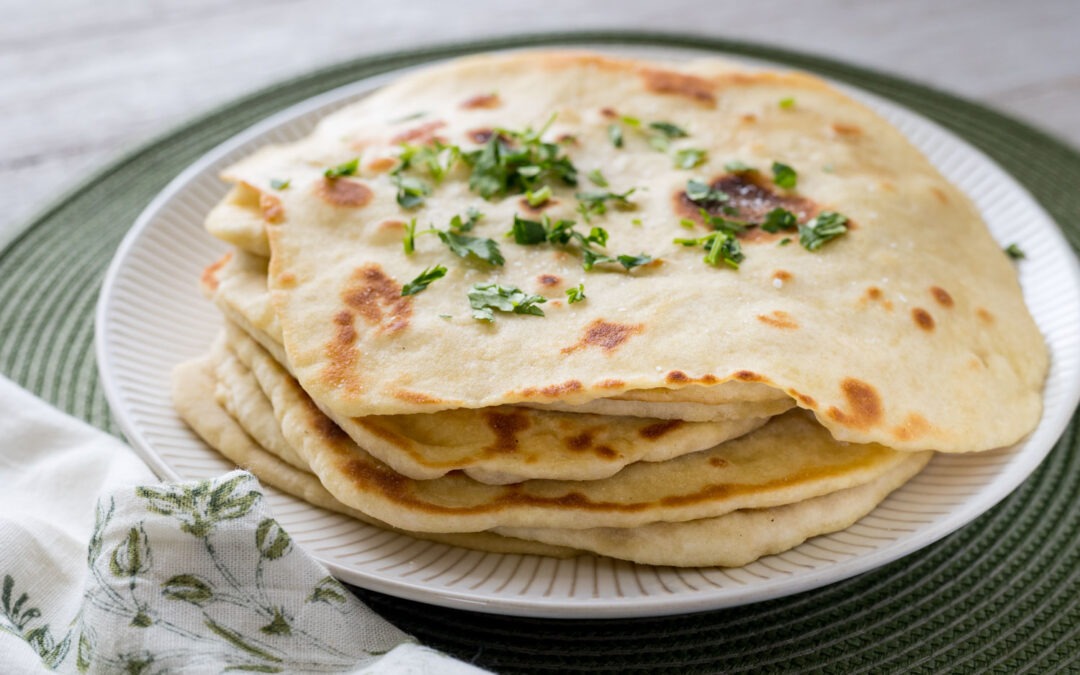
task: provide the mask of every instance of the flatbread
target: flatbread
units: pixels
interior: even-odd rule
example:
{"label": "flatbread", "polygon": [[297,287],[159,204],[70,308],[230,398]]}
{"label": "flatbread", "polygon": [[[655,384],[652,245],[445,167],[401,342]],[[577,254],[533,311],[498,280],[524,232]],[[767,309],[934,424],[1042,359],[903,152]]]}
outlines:
{"label": "flatbread", "polygon": [[462,532],[486,530],[497,527],[534,527],[580,529],[596,527],[630,528],[653,522],[673,522],[715,517],[737,510],[789,504],[869,482],[907,460],[909,454],[877,445],[854,445],[837,442],[804,411],[792,411],[774,419],[756,431],[708,450],[657,463],[638,462],[608,478],[590,481],[533,480],[501,486],[483,484],[457,472],[432,480],[407,479],[363,450],[325,416],[281,366],[269,358],[247,360],[248,353],[237,353],[238,359],[248,367],[271,404],[283,435],[337,500],[392,525],[414,531]]}
{"label": "flatbread", "polygon": [[[259,189],[272,255],[270,286],[287,356],[300,382],[320,405],[344,417],[416,413],[523,403],[581,404],[634,391],[740,382],[769,385],[807,409],[838,439],[910,450],[977,451],[1013,443],[1034,428],[1041,414],[1041,391],[1049,360],[1042,338],[1025,307],[1016,275],[969,200],[939,174],[902,135],[869,110],[815,78],[799,74],[745,73],[725,65],[682,73],[677,65],[660,65],[577,53],[537,52],[474,57],[415,73],[329,118],[305,142],[264,149],[224,172],[225,179]],[[577,188],[555,182],[546,215],[576,219],[574,190],[590,189],[583,175],[600,168],[614,192],[634,188],[635,209],[592,216],[611,235],[605,253],[649,254],[662,261],[626,272],[606,264],[587,274],[572,247],[516,245],[504,237],[515,214],[533,217],[517,195],[486,201],[468,190],[468,170],[460,163],[415,212],[400,207],[389,168],[403,138],[419,145],[434,135],[473,150],[478,130],[540,128],[556,113],[544,139],[575,138],[563,147],[583,176]],[[691,234],[679,226],[680,218],[699,218],[684,194],[688,179],[699,177],[730,192],[740,217],[782,203],[802,218],[836,210],[850,218],[850,232],[813,253],[754,227],[742,239],[745,259],[738,271],[704,265],[701,249],[672,243]],[[460,260],[434,236],[420,237],[412,256],[401,249],[405,222],[443,227],[471,206],[485,213],[471,234],[499,240],[506,263],[499,268]],[[544,317],[498,314],[493,324],[472,319],[465,295],[474,283],[496,282],[547,296]],[[659,152],[621,116],[676,124],[689,134],[671,141],[672,152]],[[449,273],[418,295],[401,298],[401,286],[438,263]],[[797,169],[797,188],[781,189],[769,177],[773,161]],[[672,151],[702,149],[708,156],[693,170],[674,169]],[[363,155],[357,175],[328,180],[323,170]],[[568,305],[562,291],[584,281],[588,300]],[[625,141],[620,149],[608,137],[611,124],[622,124]],[[724,164],[737,160],[758,169],[757,173],[728,171]],[[292,182],[287,190],[272,191],[270,181],[285,176]]]}
{"label": "flatbread", "polygon": [[208,444],[238,466],[253,473],[259,480],[317,507],[352,517],[373,526],[430,541],[496,553],[540,555],[563,558],[574,556],[579,552],[570,548],[517,539],[486,532],[450,534],[408,532],[379,521],[336,500],[311,473],[301,470],[273,455],[257,444],[233,418],[217,402],[213,358],[207,357],[179,364],[174,370],[172,379],[174,404],[182,419]]}
{"label": "flatbread", "polygon": [[[743,411],[743,417],[705,422],[689,422],[626,416],[617,417],[530,410],[507,406],[484,410],[462,409],[429,414],[351,418],[329,412],[334,422],[364,449],[405,476],[423,480],[435,478],[460,469],[473,479],[490,484],[506,484],[528,479],[594,480],[612,475],[633,462],[665,460],[709,448],[762,426],[768,417],[791,408],[790,400],[719,404],[713,408]],[[288,369],[283,350],[273,336],[276,324],[265,287],[265,269],[257,258],[236,254],[204,280],[204,287],[230,320],[228,330],[230,346],[249,360],[271,358]],[[642,407],[656,405],[650,402],[631,402]],[[670,404],[682,406],[701,405],[689,402]]]}

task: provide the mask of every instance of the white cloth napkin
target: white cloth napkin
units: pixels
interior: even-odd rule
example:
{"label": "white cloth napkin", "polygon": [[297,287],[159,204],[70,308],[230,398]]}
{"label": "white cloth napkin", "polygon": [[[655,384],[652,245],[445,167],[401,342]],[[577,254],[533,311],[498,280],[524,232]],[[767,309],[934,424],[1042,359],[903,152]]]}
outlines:
{"label": "white cloth napkin", "polygon": [[281,672],[446,673],[451,675],[485,672],[422,646],[363,605],[292,541],[270,513],[257,480],[246,472],[235,471],[210,481],[161,485],[127,445],[60,412],[0,376],[0,670],[5,673],[30,673],[50,669],[63,672],[217,673],[227,671]]}

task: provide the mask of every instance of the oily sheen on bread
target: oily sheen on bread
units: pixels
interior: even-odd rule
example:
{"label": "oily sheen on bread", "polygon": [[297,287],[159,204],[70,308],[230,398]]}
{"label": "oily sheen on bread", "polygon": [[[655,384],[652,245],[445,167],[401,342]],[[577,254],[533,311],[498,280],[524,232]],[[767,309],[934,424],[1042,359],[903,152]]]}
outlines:
{"label": "oily sheen on bread", "polygon": [[[511,404],[556,404],[560,409],[641,391],[746,382],[771,387],[809,411],[837,439],[909,450],[976,451],[1016,442],[1038,421],[1048,356],[1008,261],[967,198],[946,181],[905,138],[871,111],[812,76],[738,71],[723,65],[684,68],[585,54],[558,52],[479,56],[418,72],[329,117],[305,141],[263,149],[224,172],[225,179],[258,192],[271,250],[270,287],[287,357],[304,389],[329,410],[346,417],[420,413]],[[469,186],[476,169],[459,160],[437,181],[420,169],[392,173],[403,142],[420,146],[435,139],[471,153],[500,135],[527,138],[529,129],[542,132],[578,170],[578,186],[548,180],[551,197],[534,209],[516,192],[483,198]],[[799,234],[750,226],[737,235],[744,257],[738,270],[702,263],[702,249],[672,241],[713,232],[701,213],[757,223],[779,206],[805,225],[824,213],[843,213],[848,232],[816,250],[779,243]],[[648,255],[653,261],[628,270],[609,262],[584,272],[579,250],[559,244],[519,245],[505,236],[515,216],[539,218],[541,212],[552,219],[576,219],[579,227],[601,226],[609,233],[602,254]],[[484,214],[468,235],[499,242],[504,265],[458,258],[436,235],[418,236],[412,254],[402,248],[406,226],[441,229],[472,207]],[[547,297],[542,316],[499,313],[492,322],[473,319],[467,294],[479,283],[497,283]],[[635,192],[582,223],[577,193],[592,188],[583,177],[598,170],[611,193]],[[402,177],[426,181],[427,194],[420,208],[404,209],[398,198]],[[416,295],[401,296],[402,286],[439,264],[447,274]],[[698,179],[727,198],[695,201],[690,179]],[[656,123],[674,126],[660,152],[650,131]],[[352,175],[326,176],[326,170],[361,158]],[[570,304],[563,292],[583,282],[587,300]],[[798,180],[774,171],[777,164],[794,170]],[[286,176],[288,190],[270,187]]]}

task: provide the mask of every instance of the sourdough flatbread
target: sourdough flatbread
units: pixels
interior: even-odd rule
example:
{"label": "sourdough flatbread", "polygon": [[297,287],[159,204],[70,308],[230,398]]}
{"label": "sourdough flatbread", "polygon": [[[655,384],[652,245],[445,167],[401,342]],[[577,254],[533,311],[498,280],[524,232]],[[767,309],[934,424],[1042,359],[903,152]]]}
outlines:
{"label": "sourdough flatbread", "polygon": [[[968,198],[947,182],[902,135],[866,108],[805,74],[745,73],[732,67],[659,65],[587,54],[533,52],[470,58],[418,72],[327,118],[306,141],[262,150],[223,173],[227,180],[258,190],[272,253],[270,285],[288,359],[303,387],[325,408],[346,417],[413,413],[525,403],[576,405],[640,390],[741,382],[771,386],[807,409],[838,439],[910,450],[975,451],[1013,443],[1036,426],[1041,412],[1041,390],[1048,363],[1045,345],[1023,303],[1017,277]],[[575,191],[588,190],[583,174],[599,168],[615,193],[634,188],[632,212],[612,208],[591,223],[608,229],[607,254],[649,254],[660,261],[628,271],[607,263],[586,274],[574,249],[551,245],[519,246],[504,237],[515,214],[536,217],[517,194],[485,201],[468,189],[468,169],[460,161],[415,211],[399,206],[390,169],[403,141],[421,145],[436,136],[469,151],[500,129],[540,129],[554,113],[544,139],[573,138],[561,146],[583,176],[576,188],[555,181],[544,214],[577,220]],[[850,232],[813,253],[754,227],[741,238],[745,258],[739,270],[704,265],[701,249],[672,243],[687,234],[679,219],[701,219],[685,192],[688,178],[700,178],[729,195],[736,217],[759,218],[770,207],[782,204],[802,219],[835,210],[849,217]],[[412,256],[401,248],[405,222],[442,228],[472,206],[485,213],[471,235],[499,240],[506,264],[496,267],[457,259],[435,236],[419,237]],[[491,324],[471,318],[466,294],[473,285],[491,281],[547,296],[544,317],[499,314]],[[663,153],[650,144],[649,122],[670,122],[687,132]],[[418,295],[401,298],[402,285],[440,263],[449,273]],[[774,161],[796,169],[798,186],[785,190],[770,179]],[[357,175],[328,179],[322,172],[360,155]],[[701,163],[687,171],[672,161],[679,150],[704,150]],[[562,291],[584,281],[588,301],[569,305]],[[621,148],[609,139],[613,123],[624,131]],[[725,165],[736,160],[758,170],[731,172]],[[286,191],[268,187],[283,176],[292,182]]]}

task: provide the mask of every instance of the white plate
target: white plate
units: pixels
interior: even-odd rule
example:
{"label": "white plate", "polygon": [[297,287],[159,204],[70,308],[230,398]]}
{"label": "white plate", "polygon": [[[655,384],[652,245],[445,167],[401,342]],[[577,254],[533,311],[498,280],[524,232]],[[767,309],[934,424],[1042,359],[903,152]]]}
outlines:
{"label": "white plate", "polygon": [[[867,571],[931,544],[979,516],[1010,493],[1035,469],[1062,433],[1080,396],[1080,276],[1072,251],[1054,224],[1028,193],[990,159],[939,126],[891,102],[843,86],[899,128],[950,179],[974,199],[1000,243],[1021,242],[1028,259],[1019,265],[1026,302],[1049,343],[1052,359],[1042,423],[1024,443],[1012,448],[965,456],[938,455],[925,470],[848,530],[813,538],[798,547],[739,568],[682,569],[644,566],[587,556],[566,560],[528,556],[489,554],[422,541],[380,530],[313,507],[268,487],[268,498],[280,522],[300,544],[343,580],[397,596],[451,607],[516,615],[583,618],[661,615],[705,610],[764,600],[808,590]],[[337,89],[281,112],[219,146],[183,172],[144,210],[123,242],[108,271],[96,316],[96,346],[102,380],[112,411],[128,439],[159,476],[170,480],[216,476],[232,467],[193,435],[177,416],[170,402],[169,372],[176,363],[204,353],[220,325],[219,313],[196,290],[201,269],[226,249],[202,230],[203,217],[227,190],[216,177],[220,169],[261,146],[305,137],[319,118],[400,75],[398,71]],[[632,49],[632,54],[681,58],[709,55],[691,50]]]}

